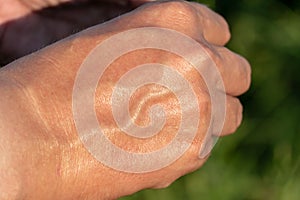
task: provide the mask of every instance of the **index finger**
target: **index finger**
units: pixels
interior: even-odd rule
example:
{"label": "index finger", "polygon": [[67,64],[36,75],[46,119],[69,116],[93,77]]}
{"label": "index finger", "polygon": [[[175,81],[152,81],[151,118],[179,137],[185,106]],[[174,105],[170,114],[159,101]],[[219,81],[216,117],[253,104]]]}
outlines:
{"label": "index finger", "polygon": [[206,6],[195,2],[190,2],[196,9],[198,11],[199,19],[201,22],[202,28],[202,32],[205,40],[210,43],[215,45],[219,45],[223,46],[224,45],[230,40],[230,36],[231,36],[228,24],[224,18],[210,9]]}

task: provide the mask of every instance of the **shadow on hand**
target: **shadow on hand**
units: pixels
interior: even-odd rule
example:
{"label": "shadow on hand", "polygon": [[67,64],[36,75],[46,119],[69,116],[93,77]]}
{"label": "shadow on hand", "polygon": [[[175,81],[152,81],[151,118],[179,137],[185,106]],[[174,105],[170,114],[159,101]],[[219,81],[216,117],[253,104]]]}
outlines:
{"label": "shadow on hand", "polygon": [[56,7],[52,7],[37,11],[35,11],[28,15],[5,23],[5,24],[0,25],[0,67],[10,63],[14,60],[38,50],[66,37],[94,25],[102,23],[108,20],[132,10],[135,7],[129,3],[126,5],[122,5],[113,3],[90,1],[91,2],[79,3],[66,3]]}

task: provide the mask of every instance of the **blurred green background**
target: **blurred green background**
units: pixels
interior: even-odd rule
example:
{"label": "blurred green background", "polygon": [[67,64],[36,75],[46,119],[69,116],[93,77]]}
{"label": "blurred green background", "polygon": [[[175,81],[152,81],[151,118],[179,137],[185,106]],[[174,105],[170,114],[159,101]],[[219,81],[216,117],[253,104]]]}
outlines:
{"label": "blurred green background", "polygon": [[200,1],[224,16],[230,25],[232,34],[232,39],[228,47],[246,57],[252,65],[253,73],[253,81],[250,91],[240,98],[245,106],[243,123],[236,134],[220,139],[207,163],[199,170],[180,179],[168,188],[163,190],[146,190],[129,197],[122,198],[121,200],[180,200],[184,199],[191,200],[236,200],[300,200],[300,194],[300,56],[300,0],[285,1],[275,0],[202,0]]}

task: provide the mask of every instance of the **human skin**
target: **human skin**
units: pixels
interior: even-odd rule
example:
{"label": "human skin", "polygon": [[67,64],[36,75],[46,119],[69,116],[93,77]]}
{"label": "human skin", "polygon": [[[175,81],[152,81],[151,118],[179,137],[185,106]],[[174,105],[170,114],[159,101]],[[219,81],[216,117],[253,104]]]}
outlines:
{"label": "human skin", "polygon": [[[83,61],[92,49],[100,43],[114,34],[134,28],[147,27],[158,27],[171,29],[183,33],[197,41],[205,48],[217,65],[220,72],[225,86],[227,99],[226,104],[226,118],[224,127],[221,135],[227,135],[234,132],[241,123],[242,113],[242,106],[236,97],[248,90],[250,83],[250,67],[247,61],[224,47],[230,37],[228,25],[223,18],[201,4],[179,1],[149,3],[129,13],[104,24],[97,25],[65,39],[32,54],[19,59],[0,70],[0,89],[1,93],[0,110],[0,167],[0,199],[113,199],[132,194],[145,188],[164,188],[170,185],[176,179],[201,167],[208,157],[199,160],[199,151],[204,139],[210,119],[210,108],[211,104],[208,91],[203,80],[188,63],[181,58],[169,53],[156,50],[142,50],[131,53],[118,59],[107,73],[108,79],[103,79],[96,92],[96,109],[98,118],[103,119],[105,133],[112,142],[124,149],[141,153],[150,150],[158,149],[169,142],[172,138],[177,126],[167,121],[164,131],[147,143],[140,144],[141,140],[126,136],[116,129],[111,117],[110,102],[105,96],[113,89],[113,80],[119,77],[132,66],[150,62],[162,63],[173,67],[181,73],[183,77],[193,83],[193,87],[200,103],[201,113],[200,125],[196,137],[188,151],[177,161],[162,169],[147,173],[128,173],[111,169],[95,159],[82,144],[77,133],[72,113],[72,93],[76,74]],[[180,110],[172,93],[164,88],[153,86],[141,88],[131,100],[130,110],[136,123],[144,125],[148,123],[147,110],[157,102],[161,102],[167,110],[172,110],[168,117],[176,121],[180,120]],[[164,91],[163,95],[156,91]]]}
{"label": "human skin", "polygon": [[39,0],[10,0],[8,4],[6,0],[0,0],[0,64],[6,64],[18,58],[26,55],[44,47],[54,42],[64,38],[88,27],[101,23],[125,13],[150,0],[53,0],[49,1]]}

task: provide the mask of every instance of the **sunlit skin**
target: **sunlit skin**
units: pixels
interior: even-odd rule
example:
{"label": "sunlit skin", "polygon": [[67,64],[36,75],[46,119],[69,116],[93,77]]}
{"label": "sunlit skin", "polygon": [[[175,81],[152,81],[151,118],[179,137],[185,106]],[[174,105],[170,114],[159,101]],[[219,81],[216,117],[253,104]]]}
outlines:
{"label": "sunlit skin", "polygon": [[243,58],[224,47],[230,38],[229,27],[223,18],[206,7],[200,4],[180,1],[150,3],[106,23],[95,26],[22,58],[11,63],[0,70],[0,89],[1,93],[0,110],[0,167],[0,199],[115,199],[119,197],[129,195],[146,188],[164,188],[180,177],[200,168],[207,159],[199,159],[199,151],[209,123],[210,115],[210,100],[208,92],[203,80],[188,63],[181,58],[172,54],[155,50],[136,51],[122,57],[113,63],[106,73],[96,92],[96,106],[97,114],[101,122],[105,124],[105,133],[111,141],[124,149],[136,152],[144,152],[148,150],[158,149],[172,139],[180,119],[180,110],[173,94],[166,89],[159,86],[149,85],[138,90],[131,99],[130,106],[130,111],[137,124],[144,125],[148,123],[147,111],[152,104],[161,103],[165,108],[168,115],[166,126],[161,133],[145,144],[140,144],[140,140],[126,136],[117,130],[111,116],[110,102],[105,95],[111,94],[115,81],[127,70],[137,65],[149,62],[163,63],[179,71],[186,79],[190,81],[200,102],[201,112],[200,126],[195,139],[189,150],[178,160],[169,166],[158,171],[141,174],[132,174],[114,170],[103,165],[90,155],[79,139],[76,130],[72,113],[72,93],[76,74],[82,62],[93,48],[111,35],[133,28],[152,26],[172,29],[185,34],[194,39],[204,46],[217,65],[224,82],[227,98],[226,118],[222,136],[233,133],[241,123],[242,115],[242,107],[236,96],[240,95],[249,89],[251,71],[248,62]]}
{"label": "sunlit skin", "polygon": [[0,38],[1,42],[0,51],[0,63],[7,63],[15,59],[47,46],[47,45],[86,28],[103,22],[127,12],[135,8],[148,0],[55,0],[51,1],[33,0],[11,0],[8,4],[6,0],[0,0]]}

